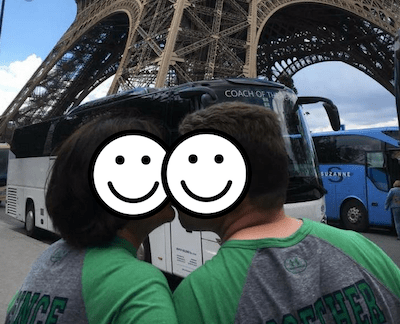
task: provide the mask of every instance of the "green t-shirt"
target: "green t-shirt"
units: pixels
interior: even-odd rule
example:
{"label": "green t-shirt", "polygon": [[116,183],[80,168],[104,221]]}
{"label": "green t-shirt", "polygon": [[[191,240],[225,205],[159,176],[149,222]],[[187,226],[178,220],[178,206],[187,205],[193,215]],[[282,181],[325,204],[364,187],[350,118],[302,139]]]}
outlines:
{"label": "green t-shirt", "polygon": [[258,323],[270,324],[331,323],[400,323],[400,270],[386,254],[372,242],[356,232],[342,230],[323,224],[304,219],[301,228],[288,238],[271,238],[256,240],[234,240],[224,243],[213,258],[183,280],[174,293],[173,297],[178,317],[179,323]]}
{"label": "green t-shirt", "polygon": [[95,324],[110,323],[177,323],[172,297],[167,281],[161,272],[152,265],[136,259],[136,250],[130,242],[117,237],[112,243],[104,246],[82,250],[73,249],[63,240],[54,243],[35,261],[21,288],[9,305],[6,323],[41,323],[45,324],[56,323],[76,324],[91,323]]}

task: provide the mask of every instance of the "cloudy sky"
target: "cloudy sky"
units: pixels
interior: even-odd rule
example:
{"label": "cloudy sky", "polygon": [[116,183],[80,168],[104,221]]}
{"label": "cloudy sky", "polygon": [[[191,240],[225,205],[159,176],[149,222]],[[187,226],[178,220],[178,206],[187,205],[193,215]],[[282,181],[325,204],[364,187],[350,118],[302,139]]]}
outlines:
{"label": "cloudy sky", "polygon": [[[4,111],[49,53],[56,43],[74,20],[76,13],[76,5],[74,0],[7,0],[5,4],[4,17],[0,42],[0,114]],[[336,62],[327,62],[313,65],[306,68],[294,75],[294,81],[300,96],[322,96],[331,99],[338,107],[342,122],[347,129],[397,125],[397,118],[394,97],[386,90],[376,82],[361,72],[345,64]],[[305,106],[308,113],[307,117],[310,127],[314,131],[331,130],[328,119],[321,104]],[[101,87],[91,98],[100,97],[106,95],[106,87]]]}
{"label": "cloudy sky", "polygon": [[[398,126],[394,96],[374,80],[358,70],[346,64],[337,62],[325,62],[312,65],[296,73],[293,78],[296,86],[300,95],[305,96],[310,95],[326,97],[330,99],[337,105],[340,115],[342,124],[348,129],[389,126]],[[305,106],[305,110],[309,112],[307,116],[310,127],[314,131],[331,130],[325,111],[321,104]]]}

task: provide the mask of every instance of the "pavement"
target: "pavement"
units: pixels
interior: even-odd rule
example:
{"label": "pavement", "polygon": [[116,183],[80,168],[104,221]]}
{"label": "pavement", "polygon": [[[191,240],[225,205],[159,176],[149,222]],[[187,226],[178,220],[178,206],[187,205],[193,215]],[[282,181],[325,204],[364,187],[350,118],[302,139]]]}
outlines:
{"label": "pavement", "polygon": [[4,215],[4,203],[1,203],[0,208],[0,324],[4,320],[8,304],[21,285],[23,280],[26,276],[30,269],[32,264],[37,258],[54,240],[54,236],[44,233],[38,236],[39,239],[34,239],[26,235],[23,225],[23,223]]}

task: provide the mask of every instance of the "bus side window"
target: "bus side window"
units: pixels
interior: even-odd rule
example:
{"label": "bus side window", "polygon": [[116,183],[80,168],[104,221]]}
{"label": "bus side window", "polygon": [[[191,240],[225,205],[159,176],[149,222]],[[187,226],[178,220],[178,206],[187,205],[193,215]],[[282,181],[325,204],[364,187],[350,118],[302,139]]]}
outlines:
{"label": "bus side window", "polygon": [[52,141],[54,133],[54,130],[57,124],[57,122],[53,122],[49,128],[45,142],[43,153],[44,156],[50,156],[52,152]]}
{"label": "bus side window", "polygon": [[380,141],[375,139],[356,135],[347,135],[345,136],[338,136],[336,142],[336,148],[340,155],[341,160],[340,163],[347,164],[353,164],[364,165],[365,161],[365,151],[381,151],[382,147]]}
{"label": "bus side window", "polygon": [[324,164],[331,164],[338,163],[340,162],[340,158],[337,153],[336,144],[336,139],[334,136],[330,137],[324,137],[314,137],[314,141],[316,149],[318,155],[318,159],[319,163]]}
{"label": "bus side window", "polygon": [[341,159],[340,163],[347,164],[356,164],[363,165],[365,157],[365,147],[363,139],[356,136],[342,136],[337,138],[337,142],[336,146],[339,153]]}
{"label": "bus side window", "polygon": [[17,158],[38,157],[43,156],[44,148],[48,132],[51,122],[45,122],[26,126],[20,129],[16,129],[14,134],[12,143],[11,148],[16,157]]}
{"label": "bus side window", "polygon": [[77,129],[82,121],[82,119],[77,117],[73,118],[61,118],[58,123],[57,123],[53,132],[52,140],[51,143],[51,154],[54,155],[59,146]]}
{"label": "bus side window", "polygon": [[374,184],[378,189],[386,192],[389,191],[388,182],[388,176],[386,172],[385,158],[383,152],[367,152],[366,158],[367,160],[367,176]]}

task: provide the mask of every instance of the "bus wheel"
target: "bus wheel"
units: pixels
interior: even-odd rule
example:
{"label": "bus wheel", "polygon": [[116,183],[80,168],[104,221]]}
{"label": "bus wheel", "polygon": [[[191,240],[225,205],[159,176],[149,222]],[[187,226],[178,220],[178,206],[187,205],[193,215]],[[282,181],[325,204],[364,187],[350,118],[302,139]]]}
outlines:
{"label": "bus wheel", "polygon": [[363,204],[356,200],[350,200],[343,205],[341,213],[341,218],[344,225],[346,229],[353,230],[359,232],[365,232],[368,228],[368,217],[367,212]]}
{"label": "bus wheel", "polygon": [[25,227],[28,236],[33,237],[35,236],[37,229],[35,225],[35,218],[34,205],[31,203],[27,205],[25,219]]}

